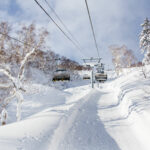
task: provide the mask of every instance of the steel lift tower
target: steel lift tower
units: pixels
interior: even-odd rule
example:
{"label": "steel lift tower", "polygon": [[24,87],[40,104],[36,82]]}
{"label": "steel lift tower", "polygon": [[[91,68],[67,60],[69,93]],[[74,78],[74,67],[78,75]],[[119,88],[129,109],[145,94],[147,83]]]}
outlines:
{"label": "steel lift tower", "polygon": [[86,66],[90,66],[92,68],[91,73],[91,87],[94,88],[94,67],[98,65],[96,64],[100,64],[101,58],[94,58],[92,57],[88,59],[83,59],[83,63],[84,62]]}

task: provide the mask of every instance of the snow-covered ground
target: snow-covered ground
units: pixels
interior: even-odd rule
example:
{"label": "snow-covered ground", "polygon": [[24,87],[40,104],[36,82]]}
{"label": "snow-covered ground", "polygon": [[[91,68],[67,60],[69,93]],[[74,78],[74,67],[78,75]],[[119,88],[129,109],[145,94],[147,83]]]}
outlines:
{"label": "snow-covered ground", "polygon": [[18,122],[15,122],[15,111],[16,107],[15,100],[9,105],[8,112],[9,117],[8,120],[8,124],[0,127],[0,150],[121,150],[150,150],[150,141],[149,143],[150,135],[150,83],[150,79],[144,79],[144,78],[139,68],[131,69],[127,69],[117,78],[111,71],[109,74],[110,79],[105,83],[100,84],[100,86],[95,85],[95,89],[91,89],[90,84],[86,84],[90,81],[79,81],[76,83],[65,83],[66,89],[59,90],[55,88],[36,84],[28,84],[24,87],[28,90],[24,95],[25,100],[22,106],[22,121]]}

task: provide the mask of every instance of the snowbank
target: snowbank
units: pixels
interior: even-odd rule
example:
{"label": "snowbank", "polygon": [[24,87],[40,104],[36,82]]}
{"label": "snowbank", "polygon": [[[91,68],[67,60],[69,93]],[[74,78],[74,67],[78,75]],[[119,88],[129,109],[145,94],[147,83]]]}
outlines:
{"label": "snowbank", "polygon": [[98,114],[104,123],[105,127],[110,134],[117,142],[121,149],[126,150],[130,150],[134,149],[139,150],[149,150],[150,145],[148,141],[150,137],[149,133],[150,129],[150,125],[149,127],[150,121],[148,115],[150,115],[150,80],[149,78],[145,79],[141,71],[141,68],[133,68],[131,69],[124,69],[122,74],[119,77],[112,81],[107,82],[104,86],[104,89],[103,89],[105,93],[102,97],[98,104],[99,106]]}

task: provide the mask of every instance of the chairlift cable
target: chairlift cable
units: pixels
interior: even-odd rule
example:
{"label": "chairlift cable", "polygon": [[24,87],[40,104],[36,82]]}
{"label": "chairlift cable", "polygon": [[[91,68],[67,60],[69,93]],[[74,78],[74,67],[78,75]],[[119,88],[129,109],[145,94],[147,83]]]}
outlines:
{"label": "chairlift cable", "polygon": [[[36,48],[36,46],[34,46],[26,42],[20,40],[5,33],[0,32],[0,34],[6,36],[11,39],[13,39],[13,40],[25,45],[32,48]],[[43,51],[41,49],[37,48],[37,50]]]}
{"label": "chairlift cable", "polygon": [[26,45],[33,48],[33,47],[35,47],[30,44],[26,42],[20,40],[14,37],[8,35],[8,34],[0,32],[0,34],[8,37],[9,38],[14,40],[18,42]]}
{"label": "chairlift cable", "polygon": [[75,37],[68,28],[59,16],[56,12],[51,6],[48,2],[49,1],[45,0],[45,2],[47,5],[55,15],[60,22],[66,30],[70,35],[75,42],[77,43],[80,48],[81,48],[80,44],[79,43],[76,39]]}
{"label": "chairlift cable", "polygon": [[85,0],[85,2],[88,14],[91,27],[94,39],[95,45],[97,52],[99,58],[100,58],[98,46],[96,39],[96,38],[93,25],[90,13],[89,7],[87,1],[88,0]]}
{"label": "chairlift cable", "polygon": [[36,3],[43,11],[50,19],[56,26],[64,35],[75,47],[79,50],[82,55],[83,55],[81,48],[66,34],[64,30],[63,32],[63,30],[55,21],[49,14],[42,6],[37,0],[34,0]]}

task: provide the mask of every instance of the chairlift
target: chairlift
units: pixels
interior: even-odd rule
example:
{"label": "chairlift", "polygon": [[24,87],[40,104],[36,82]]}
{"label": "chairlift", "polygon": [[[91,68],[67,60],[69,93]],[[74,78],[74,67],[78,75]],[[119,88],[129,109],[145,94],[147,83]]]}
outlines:
{"label": "chairlift", "polygon": [[70,81],[70,75],[69,71],[68,71],[65,69],[56,69],[56,71],[54,71],[53,76],[52,82],[53,80],[54,82],[57,81]]}
{"label": "chairlift", "polygon": [[57,69],[54,71],[52,81],[55,81],[53,82],[58,81],[70,81],[70,74],[68,70],[61,66],[60,65],[62,60],[60,59],[62,58],[59,58],[54,60],[58,61],[57,62]]}
{"label": "chairlift", "polygon": [[90,75],[88,74],[84,74],[83,76],[83,80],[87,80],[91,79]]}
{"label": "chairlift", "polygon": [[104,71],[104,64],[100,63],[102,64],[97,65],[96,67],[95,80],[99,82],[103,82],[107,80],[107,75]]}

